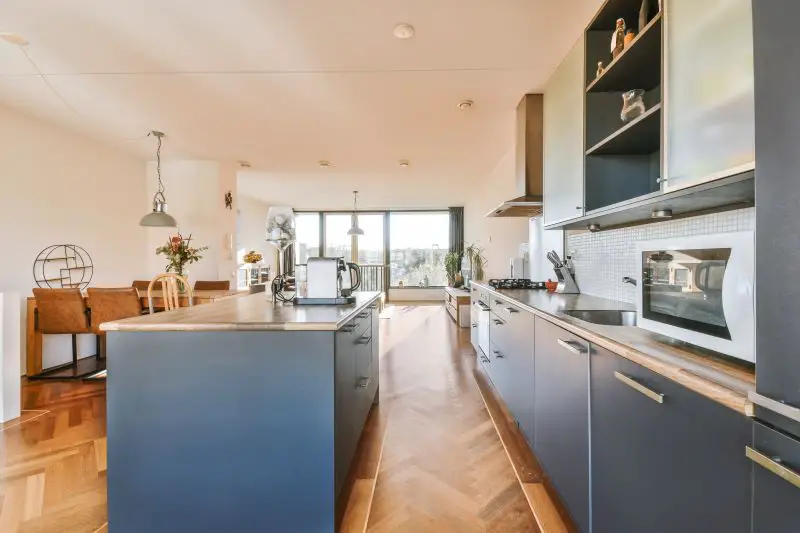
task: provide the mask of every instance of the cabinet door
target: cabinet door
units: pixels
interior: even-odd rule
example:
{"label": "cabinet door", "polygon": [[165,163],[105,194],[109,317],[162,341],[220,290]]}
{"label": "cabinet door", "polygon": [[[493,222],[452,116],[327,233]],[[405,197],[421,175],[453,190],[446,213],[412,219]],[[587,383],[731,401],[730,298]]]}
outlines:
{"label": "cabinet door", "polygon": [[335,403],[334,407],[335,425],[335,464],[334,468],[335,488],[336,495],[338,496],[354,455],[357,443],[357,438],[353,430],[355,423],[354,414],[355,392],[353,385],[353,381],[355,373],[355,352],[351,334],[347,325],[335,333],[335,377],[334,381],[335,389]]}
{"label": "cabinet door", "polygon": [[[755,462],[753,473],[753,533],[795,533],[800,531],[800,488],[796,484],[800,478],[800,442],[759,423],[754,422],[754,445],[747,453]],[[788,469],[788,480],[781,477],[782,469]]]}
{"label": "cabinet door", "polygon": [[480,308],[478,304],[479,296],[477,287],[472,286],[470,290],[471,298],[470,327],[471,331],[470,336],[471,343],[479,358],[481,353],[478,343],[478,332],[479,324],[478,324],[480,313]]}
{"label": "cabinet door", "polygon": [[535,386],[534,379],[535,367],[534,360],[535,324],[534,315],[511,304],[507,304],[504,309],[509,313],[510,338],[509,343],[510,369],[514,393],[514,403],[512,412],[520,428],[532,447],[534,436],[534,422]]}
{"label": "cabinet door", "polygon": [[743,453],[750,438],[750,419],[625,359],[592,345],[591,382],[592,509],[593,533],[647,532],[652,533],[704,533],[709,532],[748,533],[750,526],[750,467]]}
{"label": "cabinet door", "polygon": [[753,37],[752,0],[667,0],[665,4],[666,28],[666,73],[667,87],[665,96],[666,116],[666,181],[665,190],[669,191],[753,169],[755,160]]}
{"label": "cabinet door", "polygon": [[589,463],[589,366],[588,343],[557,326],[537,317],[535,321],[535,415],[534,448],[538,458],[578,527],[584,532],[590,532]]}
{"label": "cabinet door", "polygon": [[549,81],[544,91],[543,120],[544,137],[543,142],[544,159],[543,163],[544,223],[547,225],[582,216],[584,212],[584,115],[584,39],[582,35]]}

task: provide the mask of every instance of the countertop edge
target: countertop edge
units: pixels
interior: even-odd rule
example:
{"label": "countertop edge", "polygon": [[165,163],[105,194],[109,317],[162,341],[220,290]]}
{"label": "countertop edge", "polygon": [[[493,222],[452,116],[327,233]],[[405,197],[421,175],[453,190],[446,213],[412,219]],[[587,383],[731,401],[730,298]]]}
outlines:
{"label": "countertop edge", "polygon": [[518,306],[556,325],[620,356],[644,367],[693,391],[709,399],[727,407],[747,417],[753,417],[753,406],[745,393],[732,389],[707,378],[698,375],[689,370],[662,360],[652,355],[646,354],[632,347],[605,337],[599,334],[563,320],[557,316],[526,304],[512,297],[502,294],[490,286],[480,282],[472,283],[508,302]]}
{"label": "countertop edge", "polygon": [[[100,330],[106,332],[211,332],[215,331],[222,332],[247,331],[335,331],[339,329],[356,315],[374,303],[381,298],[382,292],[377,292],[373,296],[353,307],[351,311],[336,322],[306,322],[302,323],[288,322],[234,323],[215,323],[211,322],[185,323],[177,322],[173,323],[143,324],[134,322],[116,321],[100,324]],[[213,303],[204,305],[215,305]]]}

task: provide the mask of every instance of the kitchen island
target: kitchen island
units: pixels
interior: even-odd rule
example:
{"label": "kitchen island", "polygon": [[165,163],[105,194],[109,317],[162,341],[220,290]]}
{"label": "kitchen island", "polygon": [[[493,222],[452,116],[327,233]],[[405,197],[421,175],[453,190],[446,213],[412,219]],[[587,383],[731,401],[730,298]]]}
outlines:
{"label": "kitchen island", "polygon": [[296,306],[272,303],[266,294],[255,294],[199,307],[187,308],[104,324],[103,329],[108,332],[108,489],[109,525],[117,533],[253,531],[334,532],[335,508],[372,403],[378,399],[378,292],[357,292],[354,306]]}

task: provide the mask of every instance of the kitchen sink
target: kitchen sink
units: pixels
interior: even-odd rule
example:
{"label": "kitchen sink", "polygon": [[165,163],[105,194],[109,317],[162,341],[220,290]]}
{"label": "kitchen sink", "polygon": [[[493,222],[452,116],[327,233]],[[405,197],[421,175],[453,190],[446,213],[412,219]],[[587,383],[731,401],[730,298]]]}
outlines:
{"label": "kitchen sink", "polygon": [[566,310],[564,313],[575,318],[588,322],[600,325],[623,326],[636,326],[637,311],[623,310]]}

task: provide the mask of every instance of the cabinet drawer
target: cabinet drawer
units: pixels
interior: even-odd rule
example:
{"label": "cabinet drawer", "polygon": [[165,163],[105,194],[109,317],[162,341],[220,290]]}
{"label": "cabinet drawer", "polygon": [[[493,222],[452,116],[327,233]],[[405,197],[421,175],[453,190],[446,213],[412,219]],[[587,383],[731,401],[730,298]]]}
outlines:
{"label": "cabinet drawer", "polygon": [[753,462],[753,533],[795,533],[800,530],[800,464],[800,441],[793,439],[786,435],[758,422],[753,422],[753,446],[747,450],[747,455]]}
{"label": "cabinet drawer", "polygon": [[490,338],[491,342],[496,348],[498,350],[508,351],[512,348],[511,333],[510,326],[505,319],[502,318],[492,311],[490,314]]}

